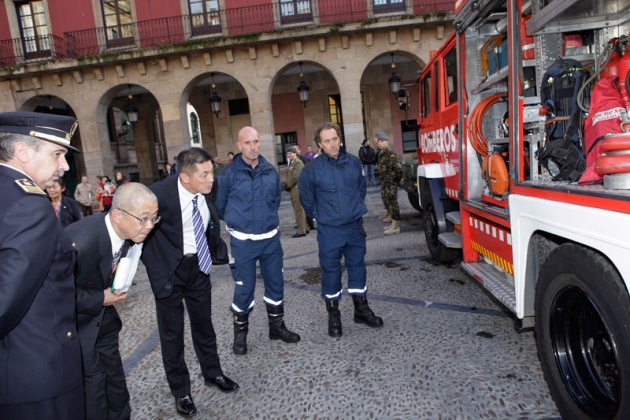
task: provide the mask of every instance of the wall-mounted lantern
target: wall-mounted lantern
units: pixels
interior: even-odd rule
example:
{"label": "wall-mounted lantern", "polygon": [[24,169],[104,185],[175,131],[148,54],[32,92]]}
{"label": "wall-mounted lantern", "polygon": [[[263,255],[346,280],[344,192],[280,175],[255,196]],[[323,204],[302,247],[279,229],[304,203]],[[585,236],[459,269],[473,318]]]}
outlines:
{"label": "wall-mounted lantern", "polygon": [[[306,84],[304,80],[301,80],[299,85],[297,89],[299,95],[299,99],[305,108],[307,103],[309,99],[309,88]],[[303,75],[302,68],[302,62],[299,63],[300,69],[300,78],[303,79],[304,73]]]}

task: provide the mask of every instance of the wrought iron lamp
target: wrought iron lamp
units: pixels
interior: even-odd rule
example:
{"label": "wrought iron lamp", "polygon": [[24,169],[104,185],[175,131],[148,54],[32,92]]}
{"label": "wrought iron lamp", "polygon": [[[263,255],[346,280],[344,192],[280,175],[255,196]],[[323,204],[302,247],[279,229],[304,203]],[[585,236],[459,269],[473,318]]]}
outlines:
{"label": "wrought iron lamp", "polygon": [[[300,101],[303,105],[305,109],[307,103],[309,99],[309,88],[306,84],[304,80],[301,80],[299,85],[297,88],[298,93]],[[302,68],[302,62],[299,62],[300,70],[300,78],[303,79],[304,73],[303,75]]]}
{"label": "wrought iron lamp", "polygon": [[126,108],[126,110],[128,121],[134,124],[138,121],[138,109],[135,105],[133,101],[133,97],[131,93],[131,85],[128,85],[128,104]]}
{"label": "wrought iron lamp", "polygon": [[210,97],[210,101],[211,109],[214,114],[218,119],[218,116],[221,111],[221,100],[222,98],[217,94],[216,90],[216,86],[214,82],[214,75],[215,74],[211,73],[212,82],[211,83],[212,93]]}
{"label": "wrought iron lamp", "polygon": [[390,92],[397,97],[400,89],[400,85],[401,79],[397,75],[395,71],[394,70],[396,66],[394,60],[394,53],[391,53],[391,60],[392,76],[389,78],[388,83],[389,81]]}

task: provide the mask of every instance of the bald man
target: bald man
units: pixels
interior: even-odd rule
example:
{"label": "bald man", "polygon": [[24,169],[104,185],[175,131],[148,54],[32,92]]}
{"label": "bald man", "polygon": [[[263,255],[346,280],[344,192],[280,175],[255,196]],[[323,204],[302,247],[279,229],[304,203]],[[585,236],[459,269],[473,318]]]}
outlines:
{"label": "bald man", "polygon": [[129,394],[127,390],[123,366],[119,351],[119,333],[122,327],[122,323],[114,305],[127,297],[126,290],[114,290],[112,285],[120,258],[141,252],[144,240],[159,220],[157,197],[145,186],[138,183],[122,184],[114,196],[110,212],[84,218],[68,226],[66,230],[77,252],[77,263],[75,271],[75,279],[77,290],[77,322],[82,354],[85,398],[87,419],[130,419]]}
{"label": "bald man", "polygon": [[244,127],[239,132],[236,145],[241,152],[234,157],[232,164],[226,166],[218,178],[219,186],[216,199],[216,207],[220,218],[225,220],[230,237],[231,252],[235,262],[235,269],[231,270],[235,285],[233,301],[231,310],[234,314],[234,335],[233,352],[240,355],[247,354],[248,317],[254,307],[254,293],[256,282],[256,265],[259,261],[265,289],[263,300],[267,310],[269,325],[269,338],[273,340],[279,339],[287,343],[298,343],[301,336],[288,330],[283,321],[284,315],[283,251],[280,241],[279,219],[278,212],[281,200],[280,179],[277,169],[260,154],[261,141],[258,131],[251,127]]}

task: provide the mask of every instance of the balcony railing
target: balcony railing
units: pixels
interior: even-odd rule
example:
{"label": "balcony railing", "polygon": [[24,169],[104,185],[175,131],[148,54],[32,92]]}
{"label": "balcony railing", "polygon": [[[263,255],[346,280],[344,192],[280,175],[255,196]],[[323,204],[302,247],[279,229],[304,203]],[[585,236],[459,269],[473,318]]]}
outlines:
{"label": "balcony railing", "polygon": [[20,38],[5,40],[0,40],[0,66],[8,66],[30,62],[47,61],[59,59],[63,59],[67,57],[66,46],[63,39],[54,35],[43,36],[24,38]]}
{"label": "balcony railing", "polygon": [[32,60],[42,61],[67,57],[76,58],[128,51],[151,47],[165,46],[220,37],[238,37],[299,27],[360,22],[385,16],[403,15],[411,11],[415,15],[451,12],[454,7],[454,0],[406,0],[403,7],[397,6],[371,9],[371,0],[348,0],[341,2],[337,0],[305,0],[292,3],[277,3],[222,10],[205,19],[200,15],[187,15],[136,22],[118,27],[96,28],[65,33],[63,39],[51,35],[45,43],[44,38],[35,40],[14,39],[0,42],[0,67],[26,63]]}

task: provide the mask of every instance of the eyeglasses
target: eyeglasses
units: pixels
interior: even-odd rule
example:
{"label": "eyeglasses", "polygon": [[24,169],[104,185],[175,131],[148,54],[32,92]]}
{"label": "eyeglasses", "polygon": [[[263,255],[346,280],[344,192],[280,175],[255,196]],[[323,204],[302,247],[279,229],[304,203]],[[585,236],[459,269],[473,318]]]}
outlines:
{"label": "eyeglasses", "polygon": [[150,222],[152,226],[153,225],[156,225],[161,220],[161,216],[153,217],[148,217],[140,218],[134,215],[123,209],[119,208],[117,209],[132,217],[139,221],[143,226],[148,226]]}

